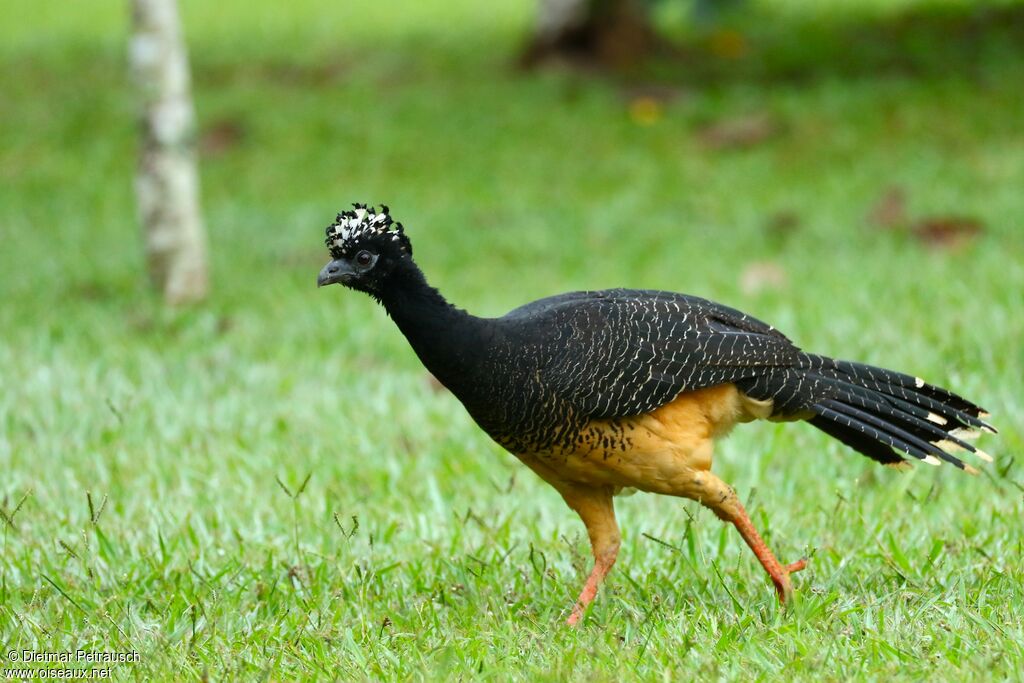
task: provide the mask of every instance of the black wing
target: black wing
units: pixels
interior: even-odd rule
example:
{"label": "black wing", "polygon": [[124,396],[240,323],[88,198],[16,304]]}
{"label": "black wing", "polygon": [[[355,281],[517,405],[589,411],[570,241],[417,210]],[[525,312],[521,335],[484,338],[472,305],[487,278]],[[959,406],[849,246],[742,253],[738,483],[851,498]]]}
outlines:
{"label": "black wing", "polygon": [[682,392],[755,377],[771,369],[797,366],[804,355],[785,336],[767,324],[738,311],[704,299],[668,292],[641,290],[608,290],[591,292],[575,292],[535,301],[511,312],[503,319],[525,329],[539,361],[538,377],[545,389],[567,401],[576,411],[594,418],[624,417],[648,412],[672,400]]}

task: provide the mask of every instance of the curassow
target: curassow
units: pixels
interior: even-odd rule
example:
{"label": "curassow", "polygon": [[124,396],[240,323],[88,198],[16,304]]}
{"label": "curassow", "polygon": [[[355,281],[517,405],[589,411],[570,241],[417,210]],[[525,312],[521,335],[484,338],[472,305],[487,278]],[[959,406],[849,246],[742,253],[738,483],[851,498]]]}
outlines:
{"label": "curassow", "polygon": [[478,318],[451,305],[426,280],[412,258],[411,242],[384,206],[380,212],[360,204],[338,216],[325,233],[332,260],[319,273],[318,286],[338,283],[367,293],[384,306],[427,369],[460,400],[477,424],[492,438],[554,487],[586,524],[595,564],[567,622],[576,625],[615,561],[621,542],[612,497],[626,488],[695,499],[736,528],[767,571],[783,603],[791,592],[790,574],[805,567],[805,559],[783,566],[763,542],[732,488],[711,472],[714,443],[737,423],[756,419],[805,421],[881,464],[906,466],[904,454],[933,465],[945,462],[971,473],[977,472],[950,452],[959,448],[990,462],[989,456],[965,440],[983,431],[995,432],[982,408],[953,393],[906,374],[803,352],[778,330],[737,310],[700,298],[662,291],[617,289],[566,293],[526,304],[499,318]]}

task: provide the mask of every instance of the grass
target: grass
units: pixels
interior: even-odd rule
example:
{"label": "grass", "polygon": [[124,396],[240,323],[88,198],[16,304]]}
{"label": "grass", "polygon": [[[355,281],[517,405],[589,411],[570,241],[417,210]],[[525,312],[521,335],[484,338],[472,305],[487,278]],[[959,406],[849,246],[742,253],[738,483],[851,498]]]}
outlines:
{"label": "grass", "polygon": [[[212,247],[214,292],[207,303],[189,310],[167,311],[146,287],[131,192],[135,124],[124,62],[123,5],[6,5],[0,8],[0,61],[6,78],[0,106],[0,511],[0,643],[1,649],[138,651],[140,662],[114,666],[115,679],[706,679],[1014,679],[1024,664],[1022,489],[1024,288],[1024,113],[1021,8],[999,3],[991,15],[952,2],[840,3],[828,29],[838,42],[815,40],[817,15],[802,2],[768,0],[727,19],[750,45],[744,56],[717,57],[699,34],[686,37],[694,64],[610,79],[513,70],[511,57],[529,26],[532,3],[324,3],[296,0],[285,5],[185,2],[199,117],[204,132],[203,201]],[[953,387],[991,409],[1001,433],[982,444],[998,459],[975,479],[945,466],[898,474],[872,464],[807,426],[758,424],[740,428],[718,451],[715,470],[734,484],[781,559],[812,556],[791,609],[779,610],[763,573],[735,534],[695,503],[640,495],[618,502],[624,541],[619,563],[580,630],[560,626],[590,566],[583,528],[554,493],[484,437],[450,395],[436,392],[391,322],[367,298],[312,286],[325,255],[321,227],[351,201],[386,201],[407,226],[422,267],[449,298],[479,314],[498,314],[531,298],[569,289],[627,285],[686,291],[727,302],[774,323],[805,348],[906,370]],[[908,219],[968,217],[984,230],[961,249],[936,248],[867,220],[872,207],[895,185],[906,192]],[[753,116],[772,120],[771,133],[747,146],[706,144],[708,127]],[[672,95],[636,117],[634,85],[643,75]],[[768,263],[775,280],[743,285]]]}

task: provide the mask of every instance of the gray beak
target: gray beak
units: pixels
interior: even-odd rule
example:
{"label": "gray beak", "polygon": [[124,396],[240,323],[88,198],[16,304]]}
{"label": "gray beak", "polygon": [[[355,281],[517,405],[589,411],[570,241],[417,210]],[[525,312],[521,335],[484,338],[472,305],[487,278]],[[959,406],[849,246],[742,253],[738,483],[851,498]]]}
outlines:
{"label": "gray beak", "polygon": [[355,272],[347,261],[343,259],[335,259],[326,264],[320,272],[317,279],[317,286],[320,287],[336,283],[343,282],[350,278]]}

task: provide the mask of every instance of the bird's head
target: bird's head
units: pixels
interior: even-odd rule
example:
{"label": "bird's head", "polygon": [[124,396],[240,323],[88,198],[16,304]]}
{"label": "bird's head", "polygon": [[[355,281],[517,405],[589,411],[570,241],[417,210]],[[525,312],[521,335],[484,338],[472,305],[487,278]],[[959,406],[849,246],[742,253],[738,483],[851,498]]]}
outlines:
{"label": "bird's head", "polygon": [[333,259],[320,271],[317,282],[318,286],[340,283],[347,287],[379,296],[387,279],[402,262],[411,258],[412,248],[401,224],[393,221],[386,206],[382,204],[380,212],[363,204],[355,204],[354,209],[337,214],[336,220],[326,228],[326,244]]}

